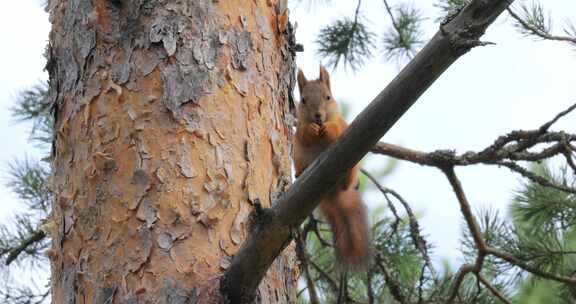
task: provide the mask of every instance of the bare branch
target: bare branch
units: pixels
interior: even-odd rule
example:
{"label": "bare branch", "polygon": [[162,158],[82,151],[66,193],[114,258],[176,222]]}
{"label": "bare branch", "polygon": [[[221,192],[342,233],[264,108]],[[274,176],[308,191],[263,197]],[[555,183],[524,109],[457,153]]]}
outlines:
{"label": "bare branch", "polygon": [[386,10],[388,14],[391,19],[392,24],[397,33],[400,35],[402,34],[401,30],[395,18],[391,8],[387,0],[383,0]]}
{"label": "bare branch", "polygon": [[575,103],[565,110],[556,115],[552,120],[546,123],[540,127],[540,132],[543,133],[547,131],[548,131],[549,128],[561,118],[565,116],[571,112],[575,109],[576,109],[576,103]]}

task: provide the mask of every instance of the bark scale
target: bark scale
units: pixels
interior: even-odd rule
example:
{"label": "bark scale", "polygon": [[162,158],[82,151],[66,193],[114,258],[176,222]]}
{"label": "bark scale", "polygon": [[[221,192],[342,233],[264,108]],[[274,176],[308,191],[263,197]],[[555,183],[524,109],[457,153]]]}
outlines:
{"label": "bark scale", "polygon": [[[263,0],[246,1],[76,0],[51,0],[48,5],[53,26],[47,51],[50,91],[56,117],[53,168],[53,189],[56,194],[50,228],[53,245],[51,252],[53,303],[212,303],[219,299],[219,278],[246,237],[250,213],[256,201],[269,208],[291,183],[290,148],[292,117],[290,113],[291,93],[294,81],[293,40],[285,1]],[[294,303],[297,272],[293,246],[272,264],[258,290],[257,301],[263,303]]]}

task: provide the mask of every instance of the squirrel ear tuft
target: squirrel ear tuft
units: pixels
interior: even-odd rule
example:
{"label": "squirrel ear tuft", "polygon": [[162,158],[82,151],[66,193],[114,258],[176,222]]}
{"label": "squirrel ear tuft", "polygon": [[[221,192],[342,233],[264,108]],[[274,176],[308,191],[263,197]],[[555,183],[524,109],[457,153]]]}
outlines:
{"label": "squirrel ear tuft", "polygon": [[319,80],[326,85],[329,90],[330,88],[330,81],[329,74],[325,68],[323,67],[325,66],[320,65],[320,67]]}
{"label": "squirrel ear tuft", "polygon": [[306,83],[308,82],[302,70],[300,68],[298,71],[297,77],[297,81],[300,94],[302,93],[302,90]]}

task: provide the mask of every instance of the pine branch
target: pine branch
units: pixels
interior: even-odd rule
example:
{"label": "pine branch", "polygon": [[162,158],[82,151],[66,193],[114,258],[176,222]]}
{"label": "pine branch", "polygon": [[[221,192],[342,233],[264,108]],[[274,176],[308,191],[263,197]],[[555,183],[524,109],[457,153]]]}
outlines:
{"label": "pine branch", "polygon": [[32,140],[43,145],[50,144],[52,143],[53,131],[53,117],[51,113],[52,106],[48,97],[48,85],[46,82],[42,82],[34,86],[19,93],[16,99],[16,105],[11,108],[13,116],[19,121],[31,121],[33,126],[31,131],[30,138]]}
{"label": "pine branch", "polygon": [[384,5],[392,23],[392,30],[385,33],[382,40],[385,52],[388,59],[396,58],[398,61],[405,57],[409,59],[413,57],[422,43],[421,39],[422,33],[420,27],[423,20],[420,11],[413,7],[406,4],[399,6],[394,10],[391,7],[386,0],[383,0]]}
{"label": "pine branch", "polygon": [[50,206],[49,205],[52,195],[48,187],[47,182],[50,173],[46,166],[36,161],[32,161],[25,157],[23,160],[16,160],[9,164],[8,170],[9,178],[6,184],[7,187],[18,196],[18,198],[24,202],[28,208],[40,212],[40,217],[44,217],[48,214]]}
{"label": "pine branch", "polygon": [[374,46],[373,41],[374,36],[362,22],[360,16],[361,0],[358,0],[353,20],[346,18],[342,20],[338,20],[332,24],[321,29],[316,44],[319,46],[317,51],[320,56],[328,59],[328,65],[336,68],[342,60],[345,66],[349,66],[354,70],[362,66],[365,59],[371,57],[371,48]]}
{"label": "pine branch", "polygon": [[458,274],[455,278],[451,295],[448,300],[448,303],[453,303],[458,294],[458,291],[465,276],[469,273],[474,273],[480,281],[479,276],[485,260],[488,255],[492,255],[504,260],[515,266],[542,278],[553,280],[569,284],[576,284],[576,277],[567,277],[544,271],[530,265],[516,256],[512,254],[496,249],[487,245],[480,228],[474,216],[471,211],[470,204],[467,199],[460,182],[455,174],[452,166],[448,166],[441,168],[449,181],[460,204],[461,210],[469,231],[473,238],[475,246],[478,252],[476,260],[474,264],[466,264],[460,267]]}
{"label": "pine branch", "polygon": [[559,36],[551,34],[551,23],[544,15],[542,6],[538,3],[534,2],[530,9],[525,5],[521,6],[522,16],[510,8],[506,8],[509,14],[516,22],[516,27],[525,35],[531,35],[546,40],[566,42],[576,45],[576,36],[570,34],[570,30],[565,29],[566,34],[571,36]]}
{"label": "pine branch", "polygon": [[36,232],[32,233],[29,237],[25,239],[17,246],[13,248],[3,250],[3,252],[0,252],[0,256],[4,254],[8,254],[5,261],[5,265],[9,265],[15,260],[16,260],[21,253],[28,249],[28,247],[42,240],[46,237],[46,233],[41,230],[37,230]]}

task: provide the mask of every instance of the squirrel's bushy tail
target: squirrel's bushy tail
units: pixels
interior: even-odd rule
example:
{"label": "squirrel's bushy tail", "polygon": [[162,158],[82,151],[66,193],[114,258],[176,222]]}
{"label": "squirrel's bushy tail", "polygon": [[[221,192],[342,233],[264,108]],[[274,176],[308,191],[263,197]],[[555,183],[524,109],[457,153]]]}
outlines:
{"label": "squirrel's bushy tail", "polygon": [[322,212],[328,221],[332,229],[335,247],[338,260],[346,269],[353,268],[358,268],[367,265],[371,256],[371,245],[370,234],[365,207],[359,193],[353,189],[343,191],[336,191],[326,196],[320,205]]}

